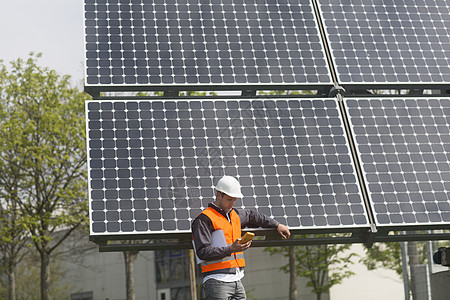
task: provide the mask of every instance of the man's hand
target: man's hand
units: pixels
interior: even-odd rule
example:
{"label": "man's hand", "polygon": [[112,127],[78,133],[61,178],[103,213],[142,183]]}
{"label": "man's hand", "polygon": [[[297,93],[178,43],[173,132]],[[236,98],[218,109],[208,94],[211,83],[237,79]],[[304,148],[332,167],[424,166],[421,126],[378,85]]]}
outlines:
{"label": "man's hand", "polygon": [[291,235],[290,231],[289,231],[288,227],[280,223],[279,223],[276,229],[277,229],[277,232],[285,239],[289,239]]}
{"label": "man's hand", "polygon": [[252,242],[251,240],[246,243],[240,244],[239,241],[241,239],[236,239],[230,246],[231,251],[232,253],[245,251],[245,250],[249,248]]}

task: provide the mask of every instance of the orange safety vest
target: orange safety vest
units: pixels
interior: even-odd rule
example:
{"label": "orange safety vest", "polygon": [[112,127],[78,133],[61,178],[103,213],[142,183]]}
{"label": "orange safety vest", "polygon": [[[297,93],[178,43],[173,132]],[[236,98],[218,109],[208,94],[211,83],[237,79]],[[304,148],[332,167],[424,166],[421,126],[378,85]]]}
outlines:
{"label": "orange safety vest", "polygon": [[[222,229],[224,233],[227,245],[231,244],[237,239],[241,237],[241,224],[240,219],[236,212],[232,210],[229,215],[231,220],[231,224],[227,218],[213,208],[210,207],[201,212],[210,218],[213,224],[214,230]],[[245,265],[244,255],[243,252],[236,252],[227,257],[218,260],[208,261],[204,261],[201,266],[202,270],[202,273],[225,269],[228,269],[240,267],[244,267]]]}

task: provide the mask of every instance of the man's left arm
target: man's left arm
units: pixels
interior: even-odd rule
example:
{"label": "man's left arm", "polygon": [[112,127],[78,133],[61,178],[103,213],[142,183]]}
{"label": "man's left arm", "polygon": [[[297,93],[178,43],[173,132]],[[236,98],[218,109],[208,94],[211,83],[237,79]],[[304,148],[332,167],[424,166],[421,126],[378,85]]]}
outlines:
{"label": "man's left arm", "polygon": [[263,227],[264,228],[276,228],[277,232],[285,239],[290,238],[290,232],[288,227],[269,217],[268,216],[253,210],[237,208],[235,209],[238,214],[240,218],[242,228],[248,227],[251,228]]}

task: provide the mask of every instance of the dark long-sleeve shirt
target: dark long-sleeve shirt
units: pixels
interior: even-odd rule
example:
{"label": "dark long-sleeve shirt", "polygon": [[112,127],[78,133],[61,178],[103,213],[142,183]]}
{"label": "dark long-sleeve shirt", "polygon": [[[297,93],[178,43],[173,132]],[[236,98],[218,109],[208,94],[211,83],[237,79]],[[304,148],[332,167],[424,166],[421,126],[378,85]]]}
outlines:
{"label": "dark long-sleeve shirt", "polygon": [[[203,260],[218,260],[231,255],[230,245],[223,247],[215,247],[211,245],[211,235],[214,229],[211,219],[204,214],[200,214],[194,221],[192,225],[192,229],[196,253],[199,258]],[[261,213],[252,210],[239,208],[232,208],[239,216],[241,224],[241,228],[247,228],[245,227],[254,228],[260,227],[267,228],[275,228],[280,223]],[[208,205],[222,214],[226,218],[230,220],[229,216],[224,211],[211,203]]]}

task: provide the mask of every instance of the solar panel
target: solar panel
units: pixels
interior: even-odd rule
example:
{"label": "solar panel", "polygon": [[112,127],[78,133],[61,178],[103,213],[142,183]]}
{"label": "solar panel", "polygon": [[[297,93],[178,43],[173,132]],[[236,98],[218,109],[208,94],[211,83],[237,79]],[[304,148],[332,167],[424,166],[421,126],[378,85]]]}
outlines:
{"label": "solar panel", "polygon": [[332,83],[312,6],[309,0],[291,0],[282,2],[259,0],[215,0],[206,2],[198,0],[85,0],[84,10],[85,26],[86,87],[135,86],[157,87],[166,86],[225,86],[233,88],[237,85],[298,84],[328,85]]}
{"label": "solar panel", "polygon": [[350,1],[318,0],[328,41],[339,82],[343,84],[380,83],[390,84],[403,83],[427,83],[446,84],[450,83],[450,5],[448,1],[442,0],[421,0],[417,1],[399,0],[384,1],[378,0],[354,0]]}
{"label": "solar panel", "polygon": [[345,99],[349,114],[354,136],[376,219],[379,225],[417,225],[450,223],[450,217],[450,153],[450,98],[392,98],[353,99]]}
{"label": "solar panel", "polygon": [[240,181],[245,197],[237,202],[236,206],[254,209],[294,228],[345,228],[368,227],[367,215],[361,195],[336,99],[195,100],[180,100],[90,101],[86,103],[87,123],[91,235],[178,232],[189,232],[192,220],[214,199],[213,185],[224,175],[234,176]]}

